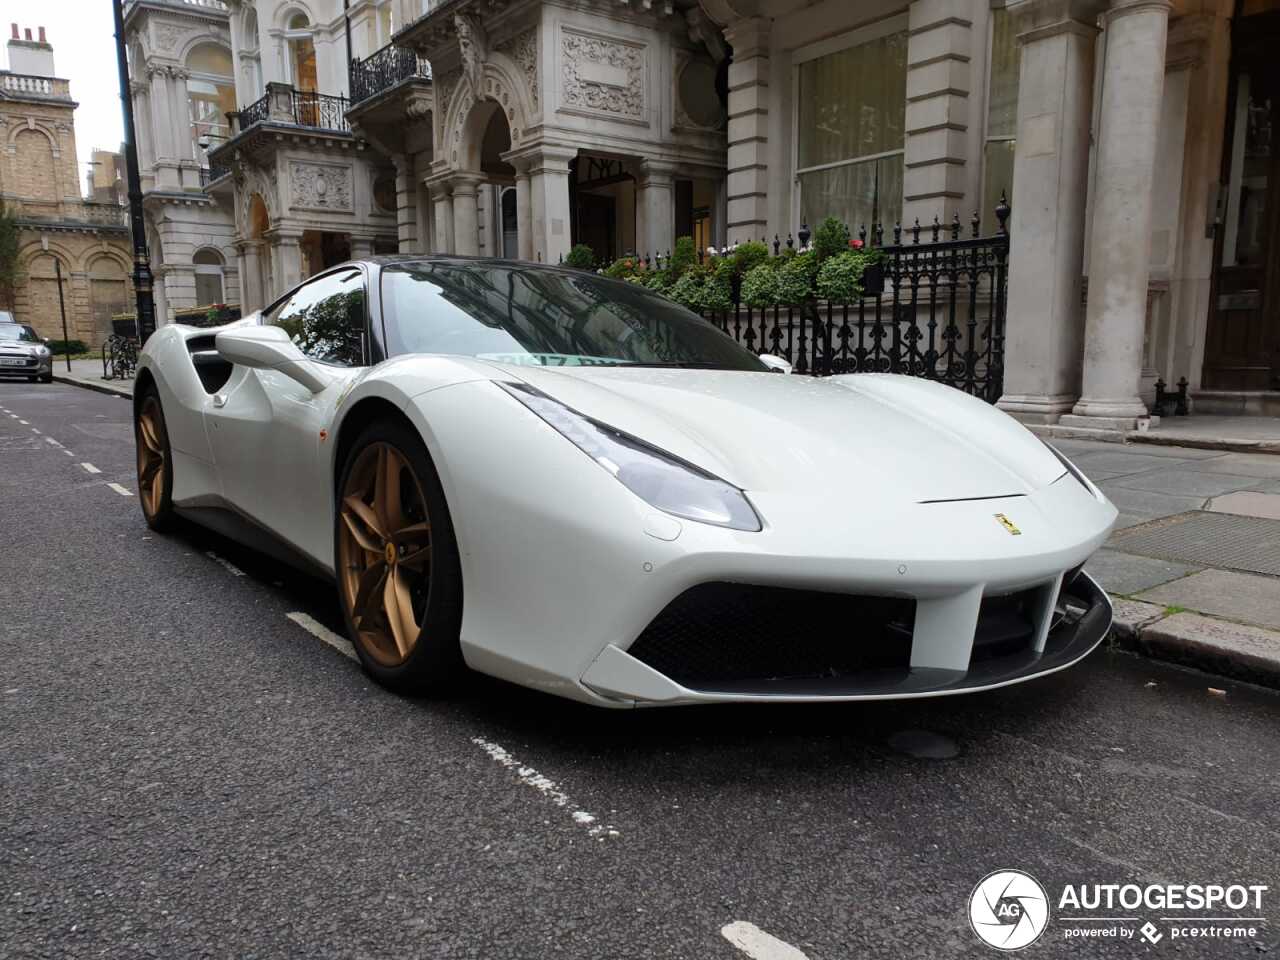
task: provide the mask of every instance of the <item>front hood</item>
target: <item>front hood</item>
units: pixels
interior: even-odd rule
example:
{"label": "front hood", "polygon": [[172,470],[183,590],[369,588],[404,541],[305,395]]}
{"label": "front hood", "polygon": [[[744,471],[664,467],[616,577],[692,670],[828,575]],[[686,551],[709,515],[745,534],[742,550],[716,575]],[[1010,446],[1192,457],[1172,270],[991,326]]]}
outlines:
{"label": "front hood", "polygon": [[821,379],[772,373],[607,367],[544,368],[501,365],[508,372],[585,415],[644,440],[747,490],[831,497],[833,508],[874,509],[876,502],[947,500],[1029,494],[1063,475],[1063,466],[1034,436],[1002,412],[959,391],[922,380],[898,376],[861,375]]}

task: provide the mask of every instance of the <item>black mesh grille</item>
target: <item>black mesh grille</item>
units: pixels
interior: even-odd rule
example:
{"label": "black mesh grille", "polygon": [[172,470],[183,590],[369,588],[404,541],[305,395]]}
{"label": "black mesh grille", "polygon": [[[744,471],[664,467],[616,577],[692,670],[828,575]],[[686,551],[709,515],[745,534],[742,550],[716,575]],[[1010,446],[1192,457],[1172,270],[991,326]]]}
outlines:
{"label": "black mesh grille", "polygon": [[908,668],[916,601],[726,583],[708,583],[691,588],[669,603],[628,650],[630,654],[684,686],[704,689],[723,683],[764,680],[848,677],[863,671]]}
{"label": "black mesh grille", "polygon": [[1034,636],[1036,613],[1035,604],[1038,591],[1033,589],[1003,596],[985,596],[981,603],[970,661],[970,666],[987,660],[1019,652],[1030,648]]}

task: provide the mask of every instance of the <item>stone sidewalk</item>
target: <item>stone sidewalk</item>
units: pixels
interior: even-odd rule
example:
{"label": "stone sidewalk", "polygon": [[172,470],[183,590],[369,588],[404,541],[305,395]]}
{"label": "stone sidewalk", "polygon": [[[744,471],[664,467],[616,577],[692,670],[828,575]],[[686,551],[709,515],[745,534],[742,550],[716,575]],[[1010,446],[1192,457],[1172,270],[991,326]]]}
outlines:
{"label": "stone sidewalk", "polygon": [[55,357],[53,375],[55,381],[79,386],[105,393],[132,397],[133,380],[103,379],[103,362],[99,359],[74,360],[70,362],[71,369],[68,373],[66,360],[61,357]]}
{"label": "stone sidewalk", "polygon": [[1112,537],[1085,567],[1112,595],[1116,609],[1116,641],[1158,658],[1187,663],[1213,672],[1280,687],[1280,456],[1178,447],[1057,439],[1053,440],[1111,499],[1122,512]]}

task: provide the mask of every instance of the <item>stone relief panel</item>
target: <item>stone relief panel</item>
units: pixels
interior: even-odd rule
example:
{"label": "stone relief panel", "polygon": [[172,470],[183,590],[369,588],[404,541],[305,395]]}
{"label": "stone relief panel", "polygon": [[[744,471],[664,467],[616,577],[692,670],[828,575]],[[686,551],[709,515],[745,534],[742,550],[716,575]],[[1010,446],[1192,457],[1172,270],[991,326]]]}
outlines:
{"label": "stone relief panel", "polygon": [[561,33],[561,50],[562,106],[609,115],[645,123],[645,45],[627,41],[573,32],[566,29]]}
{"label": "stone relief panel", "polygon": [[177,53],[191,31],[177,25],[162,23],[157,25],[154,30],[154,38],[156,53],[171,55]]}
{"label": "stone relief panel", "polygon": [[539,89],[537,71],[537,28],[530,28],[524,32],[510,38],[498,45],[495,49],[509,57],[518,65],[523,72],[533,105],[537,106],[539,102]]}
{"label": "stone relief panel", "polygon": [[289,186],[290,206],[294,208],[347,211],[353,213],[352,184],[352,170],[348,165],[309,162],[290,160],[289,165]]}

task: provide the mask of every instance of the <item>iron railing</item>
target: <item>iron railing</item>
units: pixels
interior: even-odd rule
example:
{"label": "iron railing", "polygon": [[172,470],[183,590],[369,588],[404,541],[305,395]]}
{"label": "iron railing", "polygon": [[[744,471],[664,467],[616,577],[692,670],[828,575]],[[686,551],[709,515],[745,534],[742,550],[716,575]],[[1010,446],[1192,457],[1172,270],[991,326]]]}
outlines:
{"label": "iron railing", "polygon": [[[883,226],[858,232],[864,243],[882,253],[878,271],[872,268],[864,279],[865,294],[857,302],[842,304],[820,301],[800,306],[753,309],[736,302],[732,309],[704,314],[710,322],[756,353],[779,355],[792,364],[796,373],[818,376],[859,372],[880,372],[912,375],[942,382],[994,403],[1003,391],[1004,353],[1009,250],[1008,205],[998,207],[999,229],[995,235],[982,237],[975,214],[970,237],[962,238],[958,216],[948,227],[935,220],[931,227],[909,227],[910,240],[903,242],[901,226],[894,226],[892,245],[882,245]],[[921,230],[933,235],[922,244]]]}
{"label": "iron railing", "polygon": [[270,115],[270,95],[265,95],[239,111],[240,130],[244,130],[255,124],[267,121]]}
{"label": "iron railing", "polygon": [[213,183],[230,174],[231,171],[229,167],[210,161],[208,167],[202,167],[200,171],[200,183],[202,187],[207,187]]}
{"label": "iron railing", "polygon": [[345,114],[351,105],[346,97],[325,95],[314,92],[294,90],[291,96],[292,121],[302,126],[328,130],[350,132],[350,126]]}
{"label": "iron railing", "polygon": [[415,50],[388,44],[365,58],[352,60],[349,74],[352,105],[359,103],[405,80],[412,78],[431,79],[431,71],[428,62],[420,58]]}

